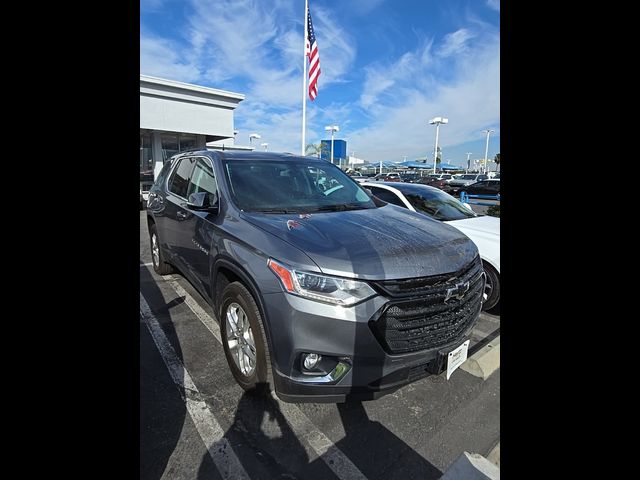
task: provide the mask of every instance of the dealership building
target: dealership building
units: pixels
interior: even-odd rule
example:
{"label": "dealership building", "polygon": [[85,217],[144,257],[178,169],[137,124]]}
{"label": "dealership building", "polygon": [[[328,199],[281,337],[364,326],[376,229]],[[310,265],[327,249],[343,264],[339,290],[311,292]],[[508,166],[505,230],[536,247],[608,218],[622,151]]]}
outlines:
{"label": "dealership building", "polygon": [[159,78],[144,75],[140,75],[140,163],[141,181],[152,182],[166,159],[181,151],[198,148],[215,148],[253,149],[234,145],[234,110],[245,97],[242,94]]}

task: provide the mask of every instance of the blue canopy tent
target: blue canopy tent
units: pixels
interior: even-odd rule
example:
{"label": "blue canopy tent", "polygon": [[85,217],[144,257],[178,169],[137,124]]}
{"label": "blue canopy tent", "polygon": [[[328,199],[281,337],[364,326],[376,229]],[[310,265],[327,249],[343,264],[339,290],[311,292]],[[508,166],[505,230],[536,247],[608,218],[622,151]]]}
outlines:
{"label": "blue canopy tent", "polygon": [[441,170],[464,170],[464,168],[462,167],[446,163],[441,163],[438,168]]}
{"label": "blue canopy tent", "polygon": [[414,168],[425,169],[433,168],[433,165],[431,165],[413,160],[408,160],[410,161],[399,162],[398,166],[410,168]]}

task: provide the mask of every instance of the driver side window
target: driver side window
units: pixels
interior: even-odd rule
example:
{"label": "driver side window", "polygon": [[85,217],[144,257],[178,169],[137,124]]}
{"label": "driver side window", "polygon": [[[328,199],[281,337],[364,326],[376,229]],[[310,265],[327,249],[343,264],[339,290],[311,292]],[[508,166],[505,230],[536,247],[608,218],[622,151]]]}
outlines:
{"label": "driver side window", "polygon": [[213,170],[209,162],[202,158],[198,158],[195,167],[191,176],[191,180],[188,187],[187,198],[194,193],[205,192],[212,194],[217,192],[217,184]]}

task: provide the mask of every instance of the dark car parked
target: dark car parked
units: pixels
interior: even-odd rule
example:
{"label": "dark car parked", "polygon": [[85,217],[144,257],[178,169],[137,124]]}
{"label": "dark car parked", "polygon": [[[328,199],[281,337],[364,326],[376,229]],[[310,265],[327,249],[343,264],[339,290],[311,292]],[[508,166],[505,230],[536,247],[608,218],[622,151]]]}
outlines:
{"label": "dark car parked", "polygon": [[403,180],[402,176],[400,174],[396,173],[383,173],[375,176],[374,179],[376,181],[397,182],[402,182]]}
{"label": "dark car parked", "polygon": [[467,338],[481,310],[485,278],[477,248],[463,233],[448,225],[376,199],[335,166],[323,160],[277,153],[198,151],[176,155],[166,163],[151,189],[147,212],[154,271],[163,276],[178,268],[212,307],[219,320],[224,351],[233,376],[246,391],[258,392],[265,383],[272,384],[278,396],[285,401],[340,402],[350,396],[373,399],[429,374],[450,373],[466,356]]}
{"label": "dark car parked", "polygon": [[477,182],[461,188],[459,193],[464,192],[470,195],[500,195],[500,179],[492,180],[494,179],[489,179]]}
{"label": "dark car parked", "polygon": [[417,183],[434,187],[444,190],[447,186],[446,180],[445,179],[441,179],[429,176],[425,177],[423,177],[419,180],[415,183]]}

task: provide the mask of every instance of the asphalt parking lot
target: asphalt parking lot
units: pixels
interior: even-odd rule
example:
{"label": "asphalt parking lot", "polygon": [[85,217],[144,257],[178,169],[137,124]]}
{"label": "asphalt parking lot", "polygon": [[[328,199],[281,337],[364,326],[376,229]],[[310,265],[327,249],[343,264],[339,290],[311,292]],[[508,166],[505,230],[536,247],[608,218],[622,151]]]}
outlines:
{"label": "asphalt parking lot", "polygon": [[[448,381],[445,376],[432,376],[422,379],[378,400],[340,404],[288,404],[274,398],[257,398],[245,394],[230,374],[220,342],[218,325],[208,304],[180,274],[157,276],[152,269],[145,211],[140,211],[140,479],[296,478],[305,479],[341,478],[392,479],[418,478],[427,480],[439,478],[463,451],[488,455],[500,441],[500,369],[484,380],[458,368]],[[482,314],[471,338],[469,356],[500,334],[500,313],[494,315]]]}

